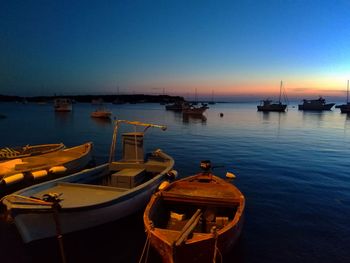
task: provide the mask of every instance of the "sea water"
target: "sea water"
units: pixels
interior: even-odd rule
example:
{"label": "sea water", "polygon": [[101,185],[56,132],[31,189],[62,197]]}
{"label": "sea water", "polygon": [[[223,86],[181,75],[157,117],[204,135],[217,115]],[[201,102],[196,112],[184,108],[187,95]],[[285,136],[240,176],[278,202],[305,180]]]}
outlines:
{"label": "sea water", "polygon": [[[226,172],[233,172],[237,177],[233,183],[242,191],[246,198],[245,222],[242,237],[232,253],[223,256],[224,262],[267,262],[271,263],[290,262],[327,263],[332,262],[350,262],[350,229],[349,225],[350,211],[350,116],[340,113],[339,109],[323,112],[298,112],[296,103],[291,105],[286,113],[267,113],[257,112],[255,103],[218,103],[210,106],[202,118],[185,117],[180,113],[166,111],[163,105],[144,103],[140,104],[106,105],[113,113],[113,118],[139,121],[167,126],[167,131],[149,128],[145,136],[145,150],[161,149],[175,159],[175,168],[181,178],[198,172],[200,160],[211,160],[216,175],[224,177]],[[94,156],[97,164],[107,162],[113,131],[113,122],[90,118],[90,114],[96,107],[89,104],[79,103],[73,105],[73,111],[69,113],[55,113],[52,105],[1,103],[0,113],[6,115],[6,119],[0,119],[0,146],[55,143],[62,142],[69,147],[92,141],[94,145]],[[68,262],[138,262],[146,239],[142,223],[142,212],[132,217],[94,229],[64,236],[65,251]],[[39,241],[29,245],[23,245],[14,227],[0,234],[0,262],[61,262],[56,240]],[[151,250],[148,262],[160,262],[156,252]],[[121,131],[130,131],[127,126],[122,126]]]}

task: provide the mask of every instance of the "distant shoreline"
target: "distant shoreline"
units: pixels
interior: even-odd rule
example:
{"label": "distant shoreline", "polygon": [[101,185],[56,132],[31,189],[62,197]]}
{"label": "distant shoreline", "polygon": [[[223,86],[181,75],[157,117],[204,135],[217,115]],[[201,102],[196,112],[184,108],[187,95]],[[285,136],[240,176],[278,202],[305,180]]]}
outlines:
{"label": "distant shoreline", "polygon": [[181,96],[159,95],[153,95],[136,94],[132,95],[78,95],[56,96],[40,96],[26,97],[18,96],[0,95],[0,102],[47,102],[52,101],[56,98],[69,98],[77,102],[86,102],[90,103],[94,100],[101,100],[107,103],[151,103],[170,103],[176,101],[182,101],[186,100]]}
{"label": "distant shoreline", "polygon": [[[0,102],[10,102],[25,103],[29,102],[36,103],[45,103],[52,102],[56,98],[69,98],[76,102],[91,103],[95,100],[101,100],[105,103],[112,103],[116,104],[131,103],[131,104],[138,103],[172,103],[176,101],[187,101],[184,97],[180,96],[162,95],[129,94],[127,95],[71,95],[63,96],[65,95],[55,96],[21,96],[1,95],[0,93]],[[258,103],[262,100],[258,98],[247,98],[239,99],[237,98],[230,100],[220,98],[214,101],[216,103]],[[326,101],[331,101],[339,103],[342,103],[344,99],[341,97],[331,98]],[[298,103],[303,100],[300,98],[289,98],[289,104],[294,103]],[[198,99],[197,103],[209,103],[213,100],[203,99]],[[189,102],[193,102],[195,101],[187,100]]]}

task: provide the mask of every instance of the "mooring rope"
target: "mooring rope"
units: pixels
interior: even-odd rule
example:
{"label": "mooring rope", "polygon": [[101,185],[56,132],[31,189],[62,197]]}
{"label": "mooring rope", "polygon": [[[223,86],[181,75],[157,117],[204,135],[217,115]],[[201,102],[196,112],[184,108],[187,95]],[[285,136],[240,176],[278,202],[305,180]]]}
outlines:
{"label": "mooring rope", "polygon": [[146,238],[145,245],[144,245],[142,253],[140,258],[139,263],[143,263],[142,262],[146,251],[145,263],[147,263],[148,259],[149,250],[150,246],[150,233],[149,233]]}
{"label": "mooring rope", "polygon": [[213,262],[213,263],[217,263],[216,262],[217,252],[220,257],[220,263],[222,263],[222,255],[217,245],[218,239],[218,235],[216,227],[214,227],[216,226],[212,227],[211,231],[215,239],[214,249]]}

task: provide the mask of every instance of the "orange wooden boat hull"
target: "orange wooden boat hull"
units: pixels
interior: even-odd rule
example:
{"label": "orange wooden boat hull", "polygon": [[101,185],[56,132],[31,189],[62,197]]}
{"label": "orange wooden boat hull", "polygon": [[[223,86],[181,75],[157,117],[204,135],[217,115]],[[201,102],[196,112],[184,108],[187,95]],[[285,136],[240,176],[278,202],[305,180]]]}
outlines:
{"label": "orange wooden boat hull", "polygon": [[[144,215],[144,223],[151,245],[155,248],[162,258],[163,262],[168,263],[199,262],[203,263],[208,262],[213,262],[214,256],[217,259],[231,250],[237,242],[242,231],[244,219],[244,211],[245,201],[244,197],[237,188],[221,179],[214,176],[222,184],[227,184],[228,194],[231,190],[234,192],[231,197],[227,195],[229,200],[221,206],[225,207],[229,205],[231,199],[236,196],[237,209],[234,215],[230,215],[233,219],[222,228],[218,230],[215,234],[208,232],[202,233],[194,231],[192,236],[179,245],[176,245],[175,241],[180,236],[179,231],[163,228],[153,222],[154,215],[161,212],[163,203],[169,201],[166,199],[167,191],[171,185],[162,191],[154,195],[146,208]],[[212,207],[217,200],[212,196],[207,201],[200,196],[194,196],[194,202],[201,208],[208,202]],[[190,198],[185,185],[179,185],[179,192],[185,193],[184,197],[187,203],[191,202]],[[181,197],[170,193],[174,207],[176,207],[176,201],[181,205]],[[191,192],[200,192],[200,187],[195,186]],[[214,195],[216,191],[211,191]],[[185,179],[179,181],[187,180]]]}

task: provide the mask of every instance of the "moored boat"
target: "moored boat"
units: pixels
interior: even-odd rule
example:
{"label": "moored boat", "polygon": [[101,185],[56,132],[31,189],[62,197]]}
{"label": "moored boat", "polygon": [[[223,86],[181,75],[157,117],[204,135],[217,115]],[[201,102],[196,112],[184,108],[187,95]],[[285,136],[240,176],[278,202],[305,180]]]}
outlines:
{"label": "moored boat", "polygon": [[21,146],[11,147],[6,147],[0,148],[0,162],[18,158],[22,158],[32,156],[44,154],[60,150],[61,150],[66,147],[63,143],[57,143],[59,144],[54,144],[32,145]]}
{"label": "moored boat", "polygon": [[[287,104],[282,104],[281,100],[282,96],[282,90],[283,84],[281,80],[280,89],[279,98],[278,102],[273,102],[272,100],[268,99],[263,100],[259,103],[261,104],[257,106],[257,110],[259,111],[268,112],[272,111],[275,112],[285,112],[286,108],[287,108]],[[286,99],[286,96],[285,97]]]}
{"label": "moored boat", "polygon": [[57,178],[69,174],[80,171],[90,163],[92,159],[92,143],[90,142],[74,147],[35,156],[24,157],[2,162],[0,164],[0,196],[26,186]]}
{"label": "moored boat", "polygon": [[207,104],[205,104],[203,105],[199,107],[198,107],[191,105],[183,109],[182,112],[185,115],[195,115],[199,116],[203,115],[203,114],[209,107],[208,108]]}
{"label": "moored boat", "polygon": [[68,112],[72,111],[72,103],[73,103],[71,99],[65,98],[56,98],[54,101],[54,108],[56,112]]}
{"label": "moored boat", "polygon": [[350,109],[349,94],[349,79],[347,82],[347,97],[346,104],[338,105],[337,104],[337,108],[340,108],[341,113],[350,113]]}
{"label": "moored boat", "polygon": [[299,110],[303,110],[305,111],[309,110],[312,111],[316,111],[331,110],[331,108],[336,104],[334,103],[326,103],[325,99],[321,97],[317,98],[319,99],[310,100],[306,99],[303,100],[303,104],[299,104],[298,107]]}
{"label": "moored boat", "polygon": [[[144,132],[151,127],[166,128],[163,126],[148,124],[137,122],[117,121],[113,135],[109,162],[56,180],[47,182],[18,191],[3,198],[3,203],[7,212],[11,215],[24,242],[56,236],[55,221],[53,216],[52,203],[43,200],[46,195],[56,196],[60,194],[63,200],[59,204],[61,208],[57,213],[60,224],[61,233],[64,234],[93,227],[125,217],[143,209],[147,204],[151,195],[156,191],[160,183],[167,178],[173,167],[174,160],[159,149],[148,154],[146,159],[144,158],[143,139]],[[122,149],[123,154],[121,160],[114,162],[114,157],[118,128],[120,123],[126,123],[146,127],[143,132],[135,132],[123,134]]]}
{"label": "moored boat", "polygon": [[108,110],[103,108],[99,108],[92,112],[90,116],[94,118],[100,118],[109,119],[111,117],[112,113],[112,112]]}
{"label": "moored boat", "polygon": [[341,113],[350,113],[350,103],[346,103],[348,104],[344,104],[339,106]]}
{"label": "moored boat", "polygon": [[273,103],[273,101],[269,99],[266,99],[261,101],[261,105],[258,105],[257,107],[258,111],[268,112],[272,111],[273,112],[285,112],[287,105],[285,104],[280,103],[282,102]]}
{"label": "moored boat", "polygon": [[144,212],[144,224],[150,244],[158,251],[164,262],[174,263],[179,262],[214,262],[218,255],[228,252],[238,240],[243,226],[243,218],[245,203],[245,199],[242,193],[232,184],[212,174],[210,167],[210,162],[206,161],[200,164],[204,171],[195,175],[173,182],[162,190],[154,195],[152,197]]}

